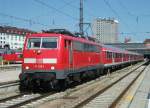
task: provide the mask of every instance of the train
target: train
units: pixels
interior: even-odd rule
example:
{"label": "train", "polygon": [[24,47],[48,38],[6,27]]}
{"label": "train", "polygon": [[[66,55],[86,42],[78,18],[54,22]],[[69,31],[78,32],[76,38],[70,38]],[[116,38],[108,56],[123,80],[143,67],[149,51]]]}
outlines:
{"label": "train", "polygon": [[33,88],[38,88],[38,87],[42,88],[59,89],[63,89],[73,82],[80,82],[88,77],[97,77],[101,76],[104,72],[104,70],[108,70],[114,68],[124,65],[130,64],[144,60],[143,55],[136,53],[131,52],[117,48],[112,47],[104,45],[100,43],[94,39],[90,37],[84,37],[80,35],[76,35],[64,29],[53,29],[51,30],[44,31],[41,33],[39,33],[28,35],[26,37],[23,50],[22,71],[19,76],[20,82],[20,90],[28,89]]}
{"label": "train", "polygon": [[6,50],[8,51],[4,51],[4,53],[2,55],[3,59],[5,62],[14,63],[22,63],[23,58],[22,53],[22,51],[20,50]]}
{"label": "train", "polygon": [[13,50],[15,49],[3,48],[5,49],[0,49],[0,63],[4,62],[3,63],[3,64],[12,63],[16,63],[14,64],[18,63],[21,64],[23,59],[22,54],[22,50],[21,49],[17,49]]}

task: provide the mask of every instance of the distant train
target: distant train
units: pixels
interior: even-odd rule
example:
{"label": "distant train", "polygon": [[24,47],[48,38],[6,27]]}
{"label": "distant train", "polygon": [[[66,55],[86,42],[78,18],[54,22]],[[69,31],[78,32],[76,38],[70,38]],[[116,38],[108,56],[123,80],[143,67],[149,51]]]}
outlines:
{"label": "distant train", "polygon": [[4,52],[2,56],[3,56],[3,60],[11,63],[22,63],[23,58],[22,55],[22,51],[20,50],[12,50],[8,51],[6,52],[8,53]]}
{"label": "distant train", "polygon": [[22,72],[19,76],[20,80],[20,90],[32,87],[38,87],[47,88],[47,87],[56,89],[59,88],[59,89],[64,88],[71,82],[79,82],[84,79],[88,77],[97,77],[101,75],[104,71],[102,70],[107,69],[116,68],[116,67],[129,64],[144,60],[143,55],[136,53],[131,52],[117,48],[109,47],[96,42],[91,38],[86,38],[79,36],[74,35],[71,33],[65,30],[61,30],[53,29],[55,30],[45,31],[43,33],[39,33],[26,36],[23,52]]}

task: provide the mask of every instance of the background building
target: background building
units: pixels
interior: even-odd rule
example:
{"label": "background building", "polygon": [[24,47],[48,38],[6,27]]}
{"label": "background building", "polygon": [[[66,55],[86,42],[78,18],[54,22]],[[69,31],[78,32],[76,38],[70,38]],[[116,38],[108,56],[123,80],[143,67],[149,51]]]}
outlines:
{"label": "background building", "polygon": [[134,52],[140,53],[144,55],[145,58],[149,58],[150,60],[150,39],[146,39],[143,43],[110,43],[105,45],[108,45],[121,48],[124,49]]}
{"label": "background building", "polygon": [[98,18],[94,20],[92,24],[92,28],[94,35],[101,43],[114,43],[118,42],[118,21],[113,19],[105,19],[107,18],[101,19],[103,18]]}
{"label": "background building", "polygon": [[34,32],[26,29],[22,29],[14,27],[6,26],[0,26],[0,48],[4,48],[5,45],[9,45],[11,49],[16,49],[23,48],[23,46],[26,34],[30,34]]}

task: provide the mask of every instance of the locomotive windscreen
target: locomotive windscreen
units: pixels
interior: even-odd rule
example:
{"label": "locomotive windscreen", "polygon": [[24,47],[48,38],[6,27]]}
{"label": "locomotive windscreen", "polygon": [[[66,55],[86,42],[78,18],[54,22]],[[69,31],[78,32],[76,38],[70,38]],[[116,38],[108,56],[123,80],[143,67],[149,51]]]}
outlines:
{"label": "locomotive windscreen", "polygon": [[27,48],[30,49],[34,49],[47,48],[57,48],[57,38],[51,38],[53,37],[49,38],[30,38],[28,39]]}

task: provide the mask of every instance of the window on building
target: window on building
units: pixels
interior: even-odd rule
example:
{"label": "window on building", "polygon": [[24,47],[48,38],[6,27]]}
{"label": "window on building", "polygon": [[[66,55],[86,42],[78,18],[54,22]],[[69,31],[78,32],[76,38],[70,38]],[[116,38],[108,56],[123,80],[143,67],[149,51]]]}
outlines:
{"label": "window on building", "polygon": [[21,36],[19,36],[19,41],[21,41]]}
{"label": "window on building", "polygon": [[17,36],[15,36],[15,40],[17,40]]}

